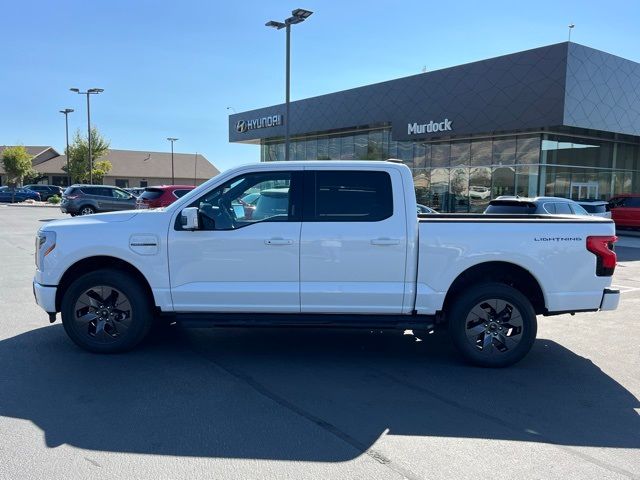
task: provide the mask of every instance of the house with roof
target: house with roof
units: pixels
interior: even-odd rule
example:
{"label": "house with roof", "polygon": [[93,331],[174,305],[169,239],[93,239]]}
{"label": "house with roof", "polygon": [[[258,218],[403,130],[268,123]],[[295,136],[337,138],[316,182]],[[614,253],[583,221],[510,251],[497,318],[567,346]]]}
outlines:
{"label": "house with roof", "polygon": [[[112,166],[110,171],[103,179],[103,185],[113,185],[123,188],[168,184],[172,183],[172,168],[171,153],[109,149],[105,155],[100,157],[99,161],[108,160]],[[60,153],[50,146],[25,146],[26,150],[32,157],[33,168],[38,172],[37,183],[63,186],[67,186],[67,176],[62,167],[66,165],[66,156]],[[219,170],[201,154],[179,153],[173,153],[174,184],[198,185],[218,174]],[[7,184],[7,176],[0,161],[0,186]],[[0,157],[4,149],[9,146],[0,146]]]}

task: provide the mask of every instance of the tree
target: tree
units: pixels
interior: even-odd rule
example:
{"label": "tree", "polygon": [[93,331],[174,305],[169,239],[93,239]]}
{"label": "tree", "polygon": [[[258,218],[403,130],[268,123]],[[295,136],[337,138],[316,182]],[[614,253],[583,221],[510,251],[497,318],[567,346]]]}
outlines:
{"label": "tree", "polygon": [[9,184],[14,186],[21,184],[24,177],[35,174],[36,173],[32,165],[32,158],[26,150],[24,146],[14,146],[6,148],[3,152],[2,159],[4,169],[7,175]]}
{"label": "tree", "polygon": [[365,154],[360,156],[359,160],[382,160],[386,159],[385,153],[383,150],[376,142],[368,141],[367,146],[367,150]]}
{"label": "tree", "polygon": [[[69,160],[69,172],[72,183],[86,183],[90,180],[87,137],[82,136],[79,130],[75,134],[72,142],[69,146],[69,151],[66,152]],[[94,183],[101,183],[104,176],[110,171],[112,166],[110,162],[105,160],[99,162],[99,158],[105,155],[109,148],[109,142],[105,139],[101,135],[96,128],[91,128],[91,137],[93,161],[93,171]],[[61,170],[67,172],[66,164]]]}

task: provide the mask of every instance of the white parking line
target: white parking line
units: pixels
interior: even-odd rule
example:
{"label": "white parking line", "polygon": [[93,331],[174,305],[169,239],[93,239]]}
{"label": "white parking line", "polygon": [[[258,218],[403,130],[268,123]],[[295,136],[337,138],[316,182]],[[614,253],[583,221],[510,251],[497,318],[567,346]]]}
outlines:
{"label": "white parking line", "polygon": [[630,287],[619,285],[612,285],[612,287],[617,289],[624,293],[629,292],[636,291],[640,290],[640,287]]}

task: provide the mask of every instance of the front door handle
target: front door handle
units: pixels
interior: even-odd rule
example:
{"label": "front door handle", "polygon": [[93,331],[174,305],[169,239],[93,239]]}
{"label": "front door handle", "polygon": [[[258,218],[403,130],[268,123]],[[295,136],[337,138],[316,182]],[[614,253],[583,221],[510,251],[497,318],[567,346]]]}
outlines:
{"label": "front door handle", "polygon": [[268,245],[291,245],[294,243],[292,239],[276,238],[273,238],[265,240],[265,244]]}
{"label": "front door handle", "polygon": [[378,238],[376,239],[372,239],[370,243],[373,245],[397,245],[401,244],[399,239],[385,238]]}

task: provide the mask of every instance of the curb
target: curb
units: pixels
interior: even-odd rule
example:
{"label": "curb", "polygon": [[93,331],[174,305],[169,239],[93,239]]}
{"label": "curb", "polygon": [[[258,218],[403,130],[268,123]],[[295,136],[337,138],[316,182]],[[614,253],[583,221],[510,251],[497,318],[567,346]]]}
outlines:
{"label": "curb", "polygon": [[11,207],[32,208],[36,208],[40,207],[47,208],[60,208],[60,205],[48,204],[35,204],[13,203],[1,203],[0,207]]}

